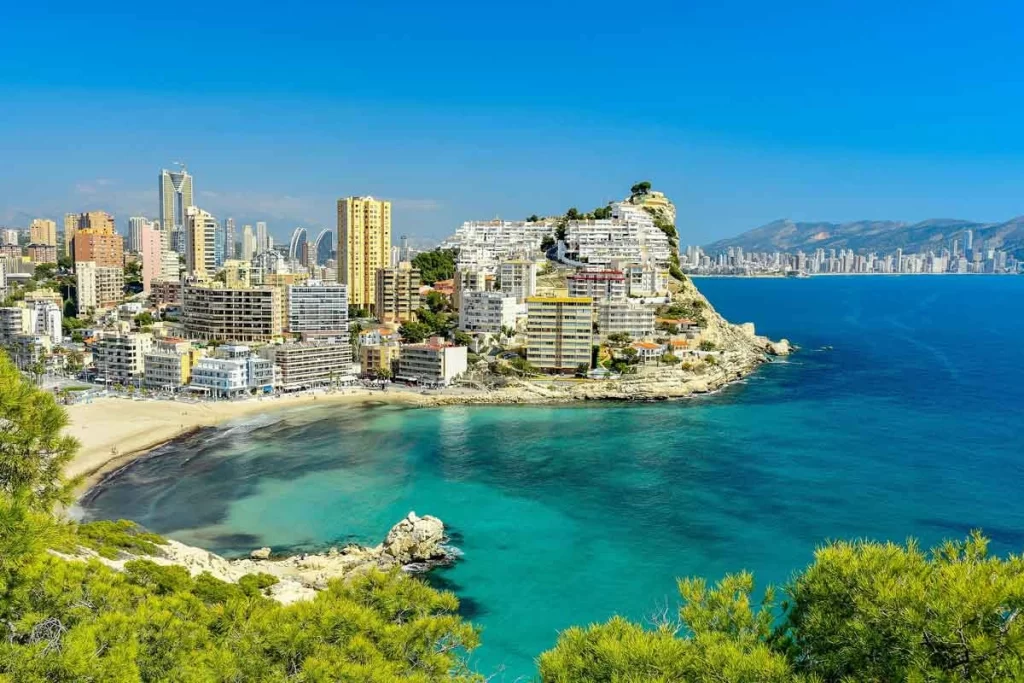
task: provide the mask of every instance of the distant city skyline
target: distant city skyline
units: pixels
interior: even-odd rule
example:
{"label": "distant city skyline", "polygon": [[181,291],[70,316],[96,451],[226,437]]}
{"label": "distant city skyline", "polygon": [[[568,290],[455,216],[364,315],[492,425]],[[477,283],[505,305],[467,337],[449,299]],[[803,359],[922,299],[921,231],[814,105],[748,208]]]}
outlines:
{"label": "distant city skyline", "polygon": [[[195,16],[170,16],[157,4],[84,12],[20,3],[5,13],[5,55],[0,61],[0,146],[4,160],[0,225],[26,226],[34,217],[59,221],[66,212],[109,211],[123,232],[131,215],[158,219],[154,171],[182,160],[196,179],[194,203],[221,219],[233,217],[238,225],[265,223],[280,244],[295,227],[330,228],[339,197],[372,195],[392,201],[395,233],[439,240],[465,221],[560,213],[573,205],[585,210],[622,198],[622,188],[647,179],[676,202],[683,241],[706,244],[776,219],[847,221],[880,218],[913,222],[937,216],[992,221],[1024,213],[1024,129],[1018,124],[1021,104],[1019,41],[1024,8],[1010,3],[980,3],[969,7],[895,6],[875,0],[848,7],[821,5],[776,7],[742,0],[724,5],[646,4],[642,18],[601,0],[587,6],[519,4],[514,13],[480,5],[435,7],[399,2],[381,23],[377,7],[323,5],[286,17],[223,6],[203,6],[203,32],[192,31]],[[154,30],[176,34],[175,65],[155,78],[146,61],[124,58],[150,52]],[[67,49],[39,50],[39,35],[55,46],[72,45],[89,32],[118,38],[91,44],[87,56],[72,56]],[[338,26],[369,27],[339,41]]]}

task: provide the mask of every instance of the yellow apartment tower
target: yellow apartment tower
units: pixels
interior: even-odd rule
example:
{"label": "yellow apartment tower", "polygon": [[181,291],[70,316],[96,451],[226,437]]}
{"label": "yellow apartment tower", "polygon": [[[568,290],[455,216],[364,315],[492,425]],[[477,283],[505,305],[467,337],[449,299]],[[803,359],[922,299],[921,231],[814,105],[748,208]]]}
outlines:
{"label": "yellow apartment tower", "polygon": [[30,225],[30,244],[40,245],[57,246],[57,241],[56,222],[51,220],[38,218],[32,221]]}
{"label": "yellow apartment tower", "polygon": [[376,305],[376,270],[390,266],[391,237],[391,202],[370,197],[348,197],[337,201],[338,279],[348,287],[349,305],[371,310]]}

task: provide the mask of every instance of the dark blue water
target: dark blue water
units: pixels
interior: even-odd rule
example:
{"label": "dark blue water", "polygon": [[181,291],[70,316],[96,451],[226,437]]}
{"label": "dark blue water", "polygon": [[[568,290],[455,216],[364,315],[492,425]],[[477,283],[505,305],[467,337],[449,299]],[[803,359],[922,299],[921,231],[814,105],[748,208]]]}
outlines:
{"label": "dark blue water", "polygon": [[461,595],[466,615],[485,629],[473,663],[504,681],[533,671],[533,657],[553,644],[559,629],[621,613],[639,620],[676,601],[674,578],[752,569],[761,583],[780,583],[811,561],[814,546],[829,538],[921,539],[926,545],[982,527],[998,552],[1024,550],[1024,356],[1024,277],[851,277],[796,280],[700,280],[699,285],[728,318],[756,323],[760,332],[798,342],[804,351],[715,396],[673,403],[566,407],[459,407],[425,410],[378,408],[305,409],[202,435],[125,469],[88,504],[90,516],[132,518],[161,533],[219,551],[239,554],[257,546],[313,546],[344,540],[378,542],[389,526],[411,509],[445,519],[466,558],[432,579]]}

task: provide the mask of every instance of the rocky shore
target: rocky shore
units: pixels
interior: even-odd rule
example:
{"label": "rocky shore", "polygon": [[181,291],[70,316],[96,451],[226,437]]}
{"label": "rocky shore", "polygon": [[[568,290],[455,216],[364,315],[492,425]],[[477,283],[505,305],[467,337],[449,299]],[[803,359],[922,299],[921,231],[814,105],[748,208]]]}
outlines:
{"label": "rocky shore", "polygon": [[452,563],[456,551],[445,544],[447,538],[442,520],[431,516],[420,517],[411,511],[406,517],[392,527],[381,544],[371,547],[353,545],[331,549],[324,553],[302,554],[274,559],[271,548],[256,549],[247,559],[229,560],[211,552],[170,540],[159,546],[158,554],[145,556],[124,554],[116,559],[107,559],[84,547],[76,557],[61,555],[69,559],[96,559],[114,569],[123,570],[125,564],[131,560],[146,559],[158,564],[183,566],[194,576],[205,572],[220,580],[234,583],[246,575],[269,574],[279,580],[268,589],[269,595],[284,604],[310,599],[331,580],[343,579],[374,569],[388,570],[398,568],[412,573],[425,571],[433,567]]}
{"label": "rocky shore", "polygon": [[486,404],[568,403],[584,401],[655,401],[709,393],[747,376],[774,357],[787,356],[794,350],[787,340],[772,341],[766,337],[757,335],[753,323],[734,324],[723,318],[690,280],[679,284],[672,298],[672,302],[702,309],[704,318],[700,340],[713,344],[714,351],[695,352],[676,365],[641,365],[636,368],[636,373],[606,380],[593,380],[558,378],[528,379],[506,379],[504,385],[484,391],[454,395],[442,394],[426,397],[424,403],[433,405]]}

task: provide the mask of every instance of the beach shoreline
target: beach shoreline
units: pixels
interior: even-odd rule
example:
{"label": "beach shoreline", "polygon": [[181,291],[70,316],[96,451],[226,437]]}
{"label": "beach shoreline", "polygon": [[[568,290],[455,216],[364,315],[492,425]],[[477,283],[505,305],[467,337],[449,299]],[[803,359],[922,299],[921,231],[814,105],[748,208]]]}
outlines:
{"label": "beach shoreline", "polygon": [[107,397],[68,406],[69,424],[64,432],[80,441],[80,449],[65,471],[69,478],[83,477],[76,491],[77,500],[106,476],[159,447],[202,430],[264,413],[274,413],[295,408],[328,405],[353,405],[382,402],[415,406],[429,404],[429,396],[399,389],[383,391],[361,388],[229,401],[184,401]]}
{"label": "beach shoreline", "polygon": [[594,402],[644,402],[675,399],[712,394],[751,375],[765,360],[739,365],[726,364],[702,376],[671,381],[659,376],[649,380],[564,382],[558,387],[554,381],[525,381],[502,389],[486,390],[449,389],[433,393],[422,393],[392,385],[385,392],[361,387],[230,401],[186,401],[108,397],[66,406],[70,420],[65,432],[79,440],[81,447],[65,472],[70,477],[83,477],[76,491],[77,501],[108,475],[161,446],[204,429],[265,413],[276,413],[300,407],[347,406],[374,403],[396,404],[411,407],[433,407],[467,405],[501,405],[582,404]]}

